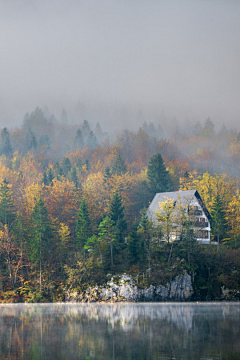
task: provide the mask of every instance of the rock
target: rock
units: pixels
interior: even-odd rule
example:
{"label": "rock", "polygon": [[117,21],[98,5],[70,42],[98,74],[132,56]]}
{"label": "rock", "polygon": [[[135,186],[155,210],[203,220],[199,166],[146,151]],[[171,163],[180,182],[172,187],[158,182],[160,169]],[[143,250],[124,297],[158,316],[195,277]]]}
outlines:
{"label": "rock", "polygon": [[66,293],[66,301],[79,302],[95,302],[99,301],[110,302],[116,302],[123,301],[134,302],[143,301],[147,302],[158,301],[165,301],[169,300],[174,301],[185,301],[190,300],[193,294],[193,290],[191,280],[191,276],[185,273],[176,277],[172,282],[168,283],[166,287],[160,285],[156,287],[151,284],[149,288],[143,289],[139,289],[131,275],[124,274],[119,276],[112,277],[110,281],[106,283],[106,287],[100,287],[90,288],[78,295],[76,292],[71,293],[69,292]]}

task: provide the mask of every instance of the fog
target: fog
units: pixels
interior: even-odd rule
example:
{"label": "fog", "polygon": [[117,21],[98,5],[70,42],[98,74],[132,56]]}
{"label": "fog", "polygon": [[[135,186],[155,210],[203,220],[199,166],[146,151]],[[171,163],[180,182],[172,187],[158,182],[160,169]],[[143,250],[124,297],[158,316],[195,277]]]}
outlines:
{"label": "fog", "polygon": [[193,1],[91,0],[79,1],[67,0],[36,1],[30,0],[0,0],[0,42],[1,46],[0,61],[0,127],[21,125],[24,113],[33,111],[36,106],[46,107],[58,117],[64,107],[72,122],[81,121],[85,118],[93,122],[99,121],[109,128],[133,128],[142,124],[143,120],[157,122],[163,113],[170,119],[176,117],[180,123],[203,121],[209,116],[219,128],[222,124],[238,127],[240,108],[240,42],[239,1]]}

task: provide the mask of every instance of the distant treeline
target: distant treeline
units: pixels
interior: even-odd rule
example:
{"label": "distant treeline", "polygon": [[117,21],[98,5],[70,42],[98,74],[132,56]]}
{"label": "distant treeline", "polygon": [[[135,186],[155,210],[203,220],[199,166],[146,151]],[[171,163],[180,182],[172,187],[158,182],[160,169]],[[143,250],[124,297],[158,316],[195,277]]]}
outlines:
{"label": "distant treeline", "polygon": [[[104,283],[106,275],[127,272],[132,274],[140,286],[163,283],[169,281],[180,272],[187,270],[192,276],[197,296],[202,299],[221,298],[221,287],[240,290],[240,197],[238,173],[240,148],[240,135],[224,127],[216,134],[213,122],[208,118],[203,125],[197,123],[191,135],[176,130],[171,138],[164,139],[164,124],[143,123],[137,132],[125,130],[113,136],[103,131],[99,122],[93,130],[87,119],[78,125],[69,124],[67,114],[64,110],[59,121],[54,116],[46,117],[39,107],[33,113],[25,115],[21,129],[8,129],[4,127],[1,131],[0,152],[0,301],[55,301],[64,299],[64,291],[68,288],[80,291],[91,285]],[[219,240],[220,247],[196,244],[194,236],[185,222],[179,241],[169,244],[164,241],[167,217],[154,227],[146,215],[146,209],[156,192],[197,188],[212,217],[212,239]]]}

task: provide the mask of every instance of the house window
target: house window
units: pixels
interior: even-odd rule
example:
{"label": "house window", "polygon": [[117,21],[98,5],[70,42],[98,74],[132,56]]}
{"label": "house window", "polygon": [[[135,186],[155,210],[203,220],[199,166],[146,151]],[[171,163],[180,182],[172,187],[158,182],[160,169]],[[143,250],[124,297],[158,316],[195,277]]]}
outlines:
{"label": "house window", "polygon": [[209,232],[206,230],[198,230],[200,231],[196,231],[196,237],[199,238],[203,239],[207,239],[209,238],[208,234],[209,236]]}
{"label": "house window", "polygon": [[202,215],[202,211],[200,207],[196,206],[190,206],[189,209],[189,214],[194,216],[198,216]]}

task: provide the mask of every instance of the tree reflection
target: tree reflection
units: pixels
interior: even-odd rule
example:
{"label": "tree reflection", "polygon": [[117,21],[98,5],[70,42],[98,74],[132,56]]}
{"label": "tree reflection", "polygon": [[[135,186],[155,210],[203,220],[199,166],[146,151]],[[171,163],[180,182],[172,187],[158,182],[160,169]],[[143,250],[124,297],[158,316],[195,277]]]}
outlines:
{"label": "tree reflection", "polygon": [[231,303],[227,304],[145,304],[88,304],[22,305],[0,305],[0,359],[45,360],[82,359],[86,360],[95,359],[113,360],[122,359],[131,359],[135,360],[156,359],[227,359],[231,360],[240,359],[240,346],[239,342],[240,326],[240,305]]}

